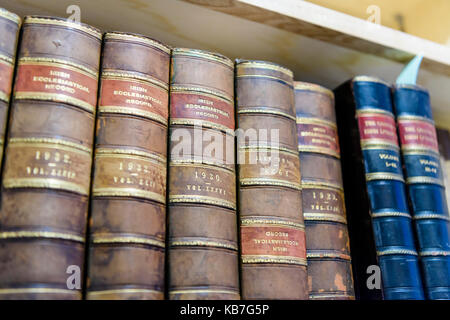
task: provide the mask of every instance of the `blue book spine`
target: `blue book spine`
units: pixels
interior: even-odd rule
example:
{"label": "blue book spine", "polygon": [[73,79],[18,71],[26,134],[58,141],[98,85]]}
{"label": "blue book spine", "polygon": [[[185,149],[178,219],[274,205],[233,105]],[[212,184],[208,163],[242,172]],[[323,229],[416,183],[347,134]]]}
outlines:
{"label": "blue book spine", "polygon": [[394,90],[394,101],[405,173],[411,207],[416,229],[419,247],[419,252],[422,268],[425,291],[428,299],[450,299],[450,231],[449,215],[446,200],[442,169],[440,162],[436,131],[431,110],[429,93],[424,89],[414,85],[397,85]]}
{"label": "blue book spine", "polygon": [[392,107],[391,86],[375,78],[361,76],[353,79],[352,84],[353,97],[355,102],[360,141],[363,156],[366,178],[366,185],[369,198],[373,229],[378,261],[382,276],[384,298],[388,300],[401,300],[405,299],[418,300],[424,299],[419,263],[414,238],[412,218],[409,212],[395,120]]}

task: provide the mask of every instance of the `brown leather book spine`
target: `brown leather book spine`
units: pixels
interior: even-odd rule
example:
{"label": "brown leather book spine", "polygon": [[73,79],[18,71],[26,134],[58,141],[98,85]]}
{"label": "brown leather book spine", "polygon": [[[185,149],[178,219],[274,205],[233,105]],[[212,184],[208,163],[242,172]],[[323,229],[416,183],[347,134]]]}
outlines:
{"label": "brown leather book spine", "polygon": [[237,149],[239,172],[239,202],[241,249],[241,265],[242,299],[308,299],[305,236],[301,199],[300,178],[300,164],[297,149],[297,141],[293,87],[293,73],[284,67],[268,62],[243,60],[236,63],[236,88],[238,128]]}
{"label": "brown leather book spine", "polygon": [[168,193],[168,265],[168,289],[169,299],[239,299],[238,250],[236,208],[236,181],[234,161],[234,66],[231,60],[221,55],[199,50],[175,48],[172,54],[170,97],[170,151]]}
{"label": "brown leather book spine", "polygon": [[167,137],[168,121],[168,89],[170,62],[170,48],[152,39],[136,34],[112,32],[104,34],[96,135],[90,226],[90,244],[88,264],[87,299],[164,299],[164,268],[165,250]]}
{"label": "brown leather book spine", "polygon": [[0,235],[0,299],[80,299],[82,295],[86,222],[90,187],[91,169],[101,41],[102,35],[97,29],[84,24],[74,23],[62,18],[56,18],[31,16],[24,19],[15,80],[2,184]]}
{"label": "brown leather book spine", "polygon": [[3,156],[3,151],[6,129],[8,118],[9,105],[12,87],[14,70],[19,33],[21,23],[21,19],[17,15],[2,8],[0,8],[0,168]]}
{"label": "brown leather book spine", "polygon": [[443,173],[443,177],[445,188],[447,204],[450,204],[450,131],[446,129],[442,128],[436,128],[440,155],[441,165]]}
{"label": "brown leather book spine", "polygon": [[350,251],[340,164],[340,152],[336,124],[334,105],[334,96],[332,91],[317,85],[303,82],[295,82],[294,87],[300,160],[302,176],[303,210],[306,228],[306,240],[308,267],[309,299],[341,300],[354,299],[353,282],[350,257]]}

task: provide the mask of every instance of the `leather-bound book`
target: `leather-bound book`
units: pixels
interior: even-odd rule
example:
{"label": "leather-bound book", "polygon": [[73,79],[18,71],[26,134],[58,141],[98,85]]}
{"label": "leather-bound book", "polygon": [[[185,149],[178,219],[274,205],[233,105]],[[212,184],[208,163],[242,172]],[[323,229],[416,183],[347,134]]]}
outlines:
{"label": "leather-bound book", "polygon": [[15,62],[21,19],[17,15],[2,8],[0,8],[0,168],[2,162],[3,154],[3,150],[6,127],[8,120],[8,114],[11,91],[12,87]]}
{"label": "leather-bound book", "polygon": [[298,138],[299,142],[298,147],[300,157],[303,212],[306,229],[306,241],[308,269],[309,299],[329,299],[340,300],[354,299],[354,295],[350,253],[340,161],[340,151],[337,131],[333,92],[318,85],[302,82],[295,82],[294,87]]}
{"label": "leather-bound book", "polygon": [[170,85],[170,109],[168,203],[168,299],[239,299],[238,240],[236,210],[236,186],[234,142],[234,66],[231,60],[219,54],[193,49],[174,48],[172,54],[172,61]]}
{"label": "leather-bound book", "polygon": [[405,172],[406,182],[418,239],[419,253],[421,260],[423,275],[423,283],[427,299],[443,299],[450,300],[450,221],[440,160],[436,131],[433,120],[429,94],[426,89],[415,85],[395,85],[393,93],[396,117]]}
{"label": "leather-bound book", "polygon": [[92,156],[101,42],[102,34],[96,29],[84,24],[71,22],[62,18],[29,16],[24,19],[15,80],[2,183],[0,230],[0,299],[80,299],[82,295],[86,228],[91,175]]}
{"label": "leather-bound book", "polygon": [[381,272],[383,294],[385,299],[423,299],[424,297],[419,269],[418,256],[414,241],[412,222],[408,207],[400,153],[392,104],[390,85],[376,78],[359,75],[335,89],[336,112],[343,170],[344,191],[347,196],[345,200],[350,237],[350,243],[357,299],[380,299],[379,278]]}
{"label": "leather-bound book", "polygon": [[237,147],[237,157],[239,169],[239,206],[240,226],[242,295],[243,299],[308,299],[306,263],[305,231],[302,210],[300,179],[300,164],[297,146],[293,84],[293,73],[289,70],[271,62],[238,60],[236,64],[236,93],[238,126]]}
{"label": "leather-bound book", "polygon": [[445,187],[447,206],[450,202],[450,131],[446,129],[442,128],[436,128],[440,154],[442,171],[443,171],[443,178]]}
{"label": "leather-bound book", "polygon": [[170,48],[155,40],[136,34],[111,32],[104,35],[98,109],[90,223],[90,244],[88,266],[87,299],[164,299],[165,224],[167,145],[170,54]]}

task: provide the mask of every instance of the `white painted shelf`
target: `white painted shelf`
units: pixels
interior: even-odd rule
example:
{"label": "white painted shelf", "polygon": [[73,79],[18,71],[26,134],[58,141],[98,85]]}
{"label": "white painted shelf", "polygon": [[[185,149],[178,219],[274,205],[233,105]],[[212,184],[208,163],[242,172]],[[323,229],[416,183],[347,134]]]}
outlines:
{"label": "white painted shelf", "polygon": [[430,90],[435,120],[439,126],[450,129],[450,48],[442,45],[381,26],[300,0],[94,0],[18,0],[14,1],[0,0],[0,6],[21,15],[38,14],[67,17],[66,8],[74,3],[81,7],[81,20],[105,31],[115,30],[141,33],[160,40],[172,46],[187,47],[216,51],[233,58],[261,59],[280,63],[293,70],[297,80],[316,82],[332,89],[352,76],[364,74],[380,77],[390,82],[394,81],[406,62],[420,52],[425,56],[418,83]]}

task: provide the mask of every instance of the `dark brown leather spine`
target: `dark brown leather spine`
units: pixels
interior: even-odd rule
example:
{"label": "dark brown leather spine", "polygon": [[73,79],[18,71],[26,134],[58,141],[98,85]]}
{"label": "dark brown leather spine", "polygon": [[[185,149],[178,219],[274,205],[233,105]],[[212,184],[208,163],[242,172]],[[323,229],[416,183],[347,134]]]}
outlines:
{"label": "dark brown leather spine", "polygon": [[442,128],[436,128],[439,148],[441,164],[442,169],[443,173],[443,178],[445,187],[447,204],[450,204],[450,131],[446,129]]}
{"label": "dark brown leather spine", "polygon": [[177,48],[173,50],[170,95],[170,156],[168,190],[169,198],[168,227],[169,299],[239,299],[238,248],[236,212],[236,180],[234,162],[234,99],[233,75],[234,67],[231,60],[218,54],[198,50]]}
{"label": "dark brown leather spine", "polygon": [[238,125],[239,200],[241,247],[241,263],[242,299],[308,299],[305,238],[300,185],[300,164],[297,149],[297,141],[293,87],[293,75],[291,71],[273,63],[258,61],[238,61],[236,67],[236,86]]}
{"label": "dark brown leather spine", "polygon": [[8,114],[10,98],[12,88],[14,68],[15,64],[17,47],[21,20],[17,15],[2,8],[0,8],[0,168],[2,163],[4,142],[6,130],[6,126],[8,121]]}
{"label": "dark brown leather spine", "polygon": [[96,29],[84,24],[74,23],[62,18],[36,17],[32,16],[24,18],[14,89],[2,185],[2,194],[0,232],[0,299],[81,299],[81,290],[76,277],[82,285],[85,238],[92,158],[95,110],[97,101],[98,70],[100,57],[101,33]]}
{"label": "dark brown leather spine", "polygon": [[168,108],[168,90],[170,55],[170,48],[152,39],[136,34],[112,32],[104,34],[101,76],[96,135],[90,228],[90,241],[87,289],[87,299],[164,299],[165,223]]}
{"label": "dark brown leather spine", "polygon": [[303,210],[306,228],[306,238],[308,269],[309,299],[325,299],[329,300],[354,299],[353,283],[351,267],[349,241],[346,220],[345,207],[339,156],[340,155],[336,124],[333,93],[327,89],[317,85],[301,82],[295,82],[294,86],[300,159],[302,176]]}

